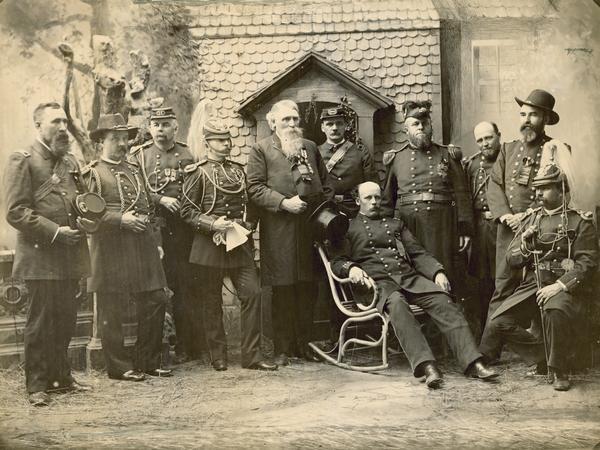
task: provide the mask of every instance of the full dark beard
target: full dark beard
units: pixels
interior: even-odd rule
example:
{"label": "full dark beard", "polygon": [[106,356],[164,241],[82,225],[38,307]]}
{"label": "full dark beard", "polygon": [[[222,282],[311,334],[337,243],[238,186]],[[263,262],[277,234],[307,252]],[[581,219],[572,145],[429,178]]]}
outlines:
{"label": "full dark beard", "polygon": [[50,147],[54,153],[58,156],[63,156],[70,151],[70,142],[68,134],[64,133],[58,133],[54,135],[50,144]]}
{"label": "full dark beard", "polygon": [[302,143],[303,131],[299,128],[285,128],[281,133],[280,139],[282,148],[281,149],[287,157],[294,156],[299,154],[303,144]]}
{"label": "full dark beard", "polygon": [[409,134],[409,141],[411,145],[417,149],[422,150],[428,149],[431,145],[431,136],[430,136],[426,134],[417,134],[419,135],[411,136]]}

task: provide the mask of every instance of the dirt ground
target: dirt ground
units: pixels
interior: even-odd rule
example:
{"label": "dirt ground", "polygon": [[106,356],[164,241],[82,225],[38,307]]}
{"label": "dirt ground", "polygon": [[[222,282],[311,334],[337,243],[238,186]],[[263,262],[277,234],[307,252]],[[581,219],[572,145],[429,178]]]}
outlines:
{"label": "dirt ground", "polygon": [[448,364],[443,364],[446,382],[443,390],[431,391],[410,375],[405,361],[394,355],[389,369],[378,374],[352,372],[325,364],[294,362],[291,366],[269,373],[241,369],[238,361],[232,360],[228,372],[215,372],[206,364],[191,362],[178,366],[174,378],[152,379],[139,383],[110,380],[102,373],[75,373],[78,379],[93,386],[94,392],[54,395],[52,407],[30,408],[25,396],[23,374],[19,368],[0,372],[0,448],[173,448],[330,448],[493,449],[600,448],[600,369],[573,377],[574,386],[569,392],[557,393],[542,379],[523,378],[526,367],[521,363],[508,361],[497,367],[503,372],[497,383],[485,383],[464,377]]}

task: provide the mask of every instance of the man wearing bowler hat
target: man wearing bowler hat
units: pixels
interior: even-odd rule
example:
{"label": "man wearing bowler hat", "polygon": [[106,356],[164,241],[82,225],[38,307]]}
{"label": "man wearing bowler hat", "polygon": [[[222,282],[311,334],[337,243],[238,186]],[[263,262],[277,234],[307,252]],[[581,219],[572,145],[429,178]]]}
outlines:
{"label": "man wearing bowler hat", "polygon": [[7,209],[6,220],[18,231],[12,278],[24,280],[29,293],[30,301],[24,333],[25,373],[26,386],[30,403],[35,406],[47,406],[50,401],[49,392],[60,390],[90,390],[72,379],[67,351],[72,336],[75,331],[78,305],[76,298],[79,287],[79,280],[89,274],[89,253],[84,231],[93,222],[78,217],[72,201],[84,190],[80,178],[81,173],[76,158],[71,154],[66,114],[57,102],[39,104],[34,110],[33,118],[37,134],[36,139],[28,146],[11,154],[6,164],[4,182]]}
{"label": "man wearing bowler hat", "polygon": [[[151,109],[149,130],[153,140],[131,149],[130,158],[137,163],[144,176],[153,202],[156,207],[157,222],[160,228],[164,253],[163,263],[168,285],[173,293],[172,302],[177,339],[175,350],[178,362],[197,358],[204,339],[201,327],[193,327],[189,319],[188,311],[194,307],[191,269],[189,263],[189,254],[193,238],[192,229],[180,217],[184,168],[196,160],[185,143],[176,141],[178,126],[176,115],[171,107]],[[198,336],[193,330],[198,330]]]}
{"label": "man wearing bowler hat", "polygon": [[[97,129],[90,133],[91,140],[102,143],[102,156],[85,167],[82,172],[92,192],[99,194],[105,200],[107,210],[102,218],[98,232],[93,235],[91,241],[91,262],[92,272],[88,286],[89,291],[97,293],[101,338],[109,378],[130,381],[142,381],[146,374],[153,376],[170,376],[172,371],[161,368],[161,358],[162,335],[166,301],[166,280],[159,253],[159,236],[154,224],[154,206],[140,167],[136,164],[127,160],[128,140],[136,135],[137,129],[127,125],[120,114],[100,115]],[[138,325],[134,361],[130,357],[125,347],[122,327],[130,297],[134,298]]]}
{"label": "man wearing bowler hat", "polygon": [[367,181],[378,182],[371,154],[364,144],[352,142],[346,138],[346,131],[348,124],[344,108],[340,106],[323,109],[320,116],[322,130],[326,137],[326,141],[318,147],[320,153],[327,169],[329,181],[335,192],[335,200],[341,211],[350,217],[356,216],[358,209],[355,201],[356,187],[361,183]]}
{"label": "man wearing bowler hat", "polygon": [[[521,221],[527,209],[535,203],[535,187],[531,184],[539,169],[544,144],[552,139],[545,134],[545,125],[553,125],[559,122],[559,115],[554,111],[555,99],[550,93],[540,89],[534,89],[525,100],[514,97],[519,107],[521,138],[502,145],[495,163],[492,169],[487,194],[488,205],[494,220],[498,222],[496,249],[496,269],[495,290],[490,302],[488,318],[498,307],[518,286],[520,278],[520,270],[509,267],[505,256],[509,245],[520,227]],[[485,329],[482,341],[485,337]]]}
{"label": "man wearing bowler hat", "polygon": [[378,311],[387,314],[416,377],[424,376],[427,387],[434,389],[441,386],[443,379],[419,323],[409,308],[411,304],[419,306],[428,314],[446,338],[464,373],[476,378],[487,380],[497,377],[497,373],[487,368],[481,360],[482,356],[478,351],[466,320],[447,294],[450,285],[443,266],[419,244],[401,219],[381,217],[381,189],[376,183],[367,182],[359,185],[357,204],[361,207],[358,216],[352,220],[347,234],[342,244],[334,247],[331,264],[333,272],[340,277],[350,278],[353,283],[368,286],[371,278],[376,282],[378,291]]}

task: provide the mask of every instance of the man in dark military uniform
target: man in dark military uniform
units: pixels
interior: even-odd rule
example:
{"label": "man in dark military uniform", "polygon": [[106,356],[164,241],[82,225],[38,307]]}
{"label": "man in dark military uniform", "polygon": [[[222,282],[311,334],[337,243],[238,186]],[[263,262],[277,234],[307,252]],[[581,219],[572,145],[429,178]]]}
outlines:
{"label": "man in dark military uniform", "polygon": [[552,139],[545,134],[545,125],[552,125],[558,123],[560,117],[553,110],[555,98],[544,90],[533,90],[525,101],[515,98],[520,107],[520,130],[523,138],[502,145],[496,161],[492,169],[487,194],[488,204],[494,220],[499,222],[496,247],[496,269],[495,290],[490,303],[488,316],[516,289],[520,279],[520,271],[511,269],[506,260],[505,255],[508,247],[520,225],[520,221],[527,209],[535,204],[535,188],[531,183],[538,170],[544,144]]}
{"label": "man in dark military uniform", "polygon": [[78,218],[73,206],[74,199],[82,190],[79,166],[74,156],[69,153],[70,146],[65,112],[58,103],[43,103],[36,107],[33,116],[38,135],[36,140],[25,149],[12,153],[5,168],[4,183],[7,207],[7,222],[18,230],[13,271],[13,278],[24,280],[30,296],[30,303],[24,335],[25,369],[27,391],[32,405],[47,406],[50,400],[47,391],[66,389],[86,389],[72,378],[67,350],[76,326],[77,306],[76,297],[79,287],[79,280],[89,274],[89,255],[85,234],[79,229],[85,219]]}
{"label": "man in dark military uniform", "polygon": [[378,181],[372,158],[368,149],[361,143],[355,143],[347,140],[345,136],[347,125],[343,107],[336,107],[322,110],[320,117],[322,130],[326,137],[326,141],[318,147],[320,153],[327,169],[329,181],[335,192],[335,200],[340,210],[350,217],[355,217],[358,211],[355,200],[356,188],[360,183],[367,181]]}
{"label": "man in dark military uniform", "polygon": [[[106,202],[107,210],[102,218],[98,232],[91,236],[91,261],[92,273],[88,285],[89,291],[97,293],[101,339],[109,378],[131,381],[140,381],[145,378],[144,374],[155,376],[170,376],[172,371],[160,368],[161,360],[162,335],[166,301],[166,280],[159,254],[159,235],[153,223],[154,207],[141,170],[137,164],[127,161],[128,139],[134,137],[138,129],[128,127],[120,113],[100,116],[97,129],[90,133],[91,140],[102,142],[102,158],[87,165],[82,172],[92,192],[99,194]],[[137,323],[136,359],[132,361],[124,344],[122,325],[130,296],[135,300]]]}
{"label": "man in dark military uniform", "polygon": [[276,370],[278,366],[265,360],[261,353],[261,318],[260,313],[261,291],[254,261],[251,231],[254,227],[248,220],[247,213],[248,200],[243,166],[228,159],[231,149],[231,137],[229,129],[215,118],[210,118],[203,124],[203,133],[206,144],[208,158],[186,167],[187,177],[184,185],[181,217],[196,230],[189,260],[197,269],[198,290],[203,290],[202,307],[202,317],[213,368],[218,371],[227,370],[227,342],[223,326],[222,293],[224,276],[230,276],[241,304],[241,322],[242,340],[241,349],[242,367],[261,370]]}
{"label": "man in dark military uniform", "polygon": [[188,313],[194,306],[191,275],[191,269],[189,265],[189,253],[193,238],[193,233],[190,227],[182,221],[179,215],[182,198],[182,187],[185,167],[196,160],[186,145],[175,140],[178,127],[176,116],[172,108],[154,108],[151,113],[149,130],[152,136],[152,140],[140,146],[132,148],[130,158],[137,163],[142,170],[147,181],[151,197],[155,205],[162,236],[162,245],[164,252],[163,265],[167,279],[167,283],[173,294],[172,302],[177,340],[175,348],[178,361],[197,358],[204,338],[201,327],[193,327]]}
{"label": "man in dark military uniform", "polygon": [[[506,298],[490,317],[480,349],[489,360],[499,358],[504,343],[531,363],[537,363],[537,367],[533,373],[542,374],[547,372],[555,390],[568,390],[570,386],[568,375],[568,357],[572,351],[573,337],[576,333],[578,320],[584,310],[585,300],[577,297],[595,271],[598,263],[598,240],[591,213],[585,213],[567,207],[569,187],[564,174],[556,164],[550,164],[541,169],[531,183],[542,202],[542,207],[527,211],[522,219],[522,225],[505,255],[510,266],[527,272],[513,294]],[[542,315],[542,338],[527,330],[531,323],[540,317],[539,307]]]}
{"label": "man in dark military uniform", "polygon": [[385,218],[380,215],[381,191],[377,183],[367,182],[359,186],[359,215],[352,220],[342,248],[337,251],[332,259],[332,270],[338,276],[351,279],[354,283],[369,284],[368,276],[376,282],[379,293],[377,307],[380,312],[387,314],[416,377],[426,376],[427,387],[436,388],[442,384],[442,375],[435,363],[435,359],[421,330],[419,323],[410,310],[409,303],[421,307],[432,319],[446,338],[463,371],[471,376],[487,380],[497,377],[497,373],[489,369],[483,364],[466,320],[447,294],[450,285],[443,266],[418,243],[402,220],[397,218]]}
{"label": "man in dark military uniform", "polygon": [[319,360],[308,348],[310,337],[318,264],[313,246],[313,235],[307,219],[320,203],[333,197],[333,190],[329,184],[327,170],[315,143],[302,138],[299,122],[298,106],[290,99],[275,103],[266,117],[274,134],[254,144],[249,156],[247,168],[248,194],[260,217],[260,253],[261,277],[263,285],[273,287],[272,310],[275,352],[277,356],[275,362],[279,365],[288,365],[288,356],[297,355],[315,362]]}
{"label": "man in dark military uniform", "polygon": [[[318,147],[320,153],[327,169],[329,181],[334,190],[335,195],[334,199],[341,211],[351,218],[356,216],[358,212],[358,207],[355,200],[356,196],[356,186],[366,181],[378,181],[372,158],[370,152],[362,142],[356,143],[346,139],[348,123],[343,106],[323,109],[320,116],[322,130],[326,137],[326,141]],[[339,331],[344,318],[331,297],[331,292],[327,280],[319,280],[319,301],[325,302],[330,305],[331,345],[335,345]]]}
{"label": "man in dark military uniform", "polygon": [[472,232],[472,212],[469,195],[463,170],[460,163],[461,157],[455,147],[446,147],[432,142],[432,130],[430,114],[430,102],[410,102],[403,104],[408,142],[398,150],[390,150],[384,154],[383,162],[386,167],[386,179],[384,188],[382,206],[384,215],[401,218],[425,249],[443,264],[451,281],[456,282],[456,263],[459,253],[467,248]]}
{"label": "man in dark military uniform", "polygon": [[469,263],[469,272],[478,279],[480,329],[482,332],[486,322],[489,302],[494,290],[497,222],[493,219],[493,215],[489,209],[487,199],[487,188],[489,183],[491,170],[500,150],[501,145],[500,141],[501,135],[495,123],[487,122],[481,122],[474,129],[474,136],[480,151],[476,153],[465,161],[465,170],[471,194],[474,217],[474,232]]}

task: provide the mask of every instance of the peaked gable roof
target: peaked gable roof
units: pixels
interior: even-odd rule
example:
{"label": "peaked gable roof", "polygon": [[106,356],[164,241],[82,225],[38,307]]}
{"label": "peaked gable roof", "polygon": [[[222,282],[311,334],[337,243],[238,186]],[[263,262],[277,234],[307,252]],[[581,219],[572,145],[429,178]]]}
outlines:
{"label": "peaked gable roof", "polygon": [[313,51],[309,51],[302,57],[288,67],[287,69],[275,76],[273,80],[251,95],[242,101],[239,107],[236,111],[243,115],[247,115],[257,110],[269,100],[277,95],[284,89],[297,80],[301,78],[313,68],[319,71],[331,76],[347,88],[353,91],[360,97],[372,104],[377,109],[394,109],[394,101],[380,93],[354,77],[349,73],[330,62],[323,56]]}

